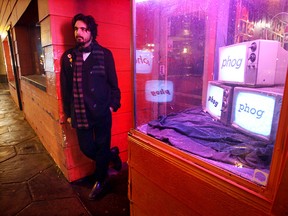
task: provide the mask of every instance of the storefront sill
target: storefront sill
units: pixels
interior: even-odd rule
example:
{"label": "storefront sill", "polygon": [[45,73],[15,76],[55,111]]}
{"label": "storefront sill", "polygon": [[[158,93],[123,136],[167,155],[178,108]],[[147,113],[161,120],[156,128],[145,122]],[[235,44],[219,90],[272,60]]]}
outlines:
{"label": "storefront sill", "polygon": [[16,85],[14,80],[10,81],[9,82],[9,86],[14,89],[16,89]]}
{"label": "storefront sill", "polygon": [[47,86],[46,85],[46,77],[42,75],[29,75],[27,76],[21,76],[21,80],[22,80],[26,81],[43,91],[46,91]]}

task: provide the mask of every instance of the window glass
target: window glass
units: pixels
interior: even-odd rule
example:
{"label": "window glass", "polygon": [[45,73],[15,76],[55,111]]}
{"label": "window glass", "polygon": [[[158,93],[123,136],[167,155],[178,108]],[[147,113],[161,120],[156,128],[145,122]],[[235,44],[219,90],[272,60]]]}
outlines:
{"label": "window glass", "polygon": [[287,70],[288,48],[288,1],[284,0],[271,1],[229,0],[220,1],[204,0],[136,0],[134,5],[135,17],[134,23],[135,33],[134,37],[135,69],[135,121],[136,129],[220,168],[233,173],[257,184],[266,185],[268,180],[275,142]]}
{"label": "window glass", "polygon": [[17,62],[19,73],[20,71],[21,76],[34,75],[45,75],[44,64],[44,54],[41,42],[41,32],[38,15],[38,10],[37,1],[32,0],[26,10],[17,23],[14,28],[15,34],[15,39],[17,48],[15,48],[18,62]]}

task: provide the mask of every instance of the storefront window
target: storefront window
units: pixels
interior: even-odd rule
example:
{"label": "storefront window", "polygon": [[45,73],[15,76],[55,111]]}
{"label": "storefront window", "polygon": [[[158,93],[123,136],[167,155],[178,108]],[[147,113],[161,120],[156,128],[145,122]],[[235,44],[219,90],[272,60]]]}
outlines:
{"label": "storefront window", "polygon": [[135,122],[136,129],[200,159],[212,165],[260,185],[266,185],[268,180],[275,142],[277,137],[277,130],[287,72],[288,56],[288,0],[270,1],[230,0],[219,1],[205,0],[136,0],[134,5],[135,19],[134,51],[135,55]]}
{"label": "storefront window", "polygon": [[43,51],[41,43],[41,33],[38,15],[38,5],[36,0],[32,0],[28,7],[15,26],[15,38],[17,47],[16,52],[17,58],[19,62],[18,63],[21,76],[34,75],[45,75],[44,64],[44,58]]}
{"label": "storefront window", "polygon": [[38,13],[38,4],[37,0],[32,0],[29,4],[27,8],[17,23],[13,28],[13,36],[12,40],[14,41],[13,45],[15,52],[15,59],[14,63],[17,67],[17,71],[19,78],[24,81],[29,83],[46,92],[46,84],[45,61],[44,50],[41,43],[41,30],[39,22]]}

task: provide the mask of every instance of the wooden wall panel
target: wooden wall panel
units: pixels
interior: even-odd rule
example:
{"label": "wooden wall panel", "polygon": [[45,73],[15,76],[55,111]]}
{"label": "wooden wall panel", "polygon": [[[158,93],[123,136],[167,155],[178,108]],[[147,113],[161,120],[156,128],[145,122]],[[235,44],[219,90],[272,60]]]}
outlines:
{"label": "wooden wall panel", "polygon": [[212,216],[225,215],[236,215],[240,216],[245,215],[268,215],[270,211],[269,201],[261,198],[256,194],[245,191],[243,188],[215,176],[209,172],[209,170],[204,171],[195,164],[181,157],[168,145],[159,147],[148,142],[132,138],[129,147],[129,157],[128,162],[130,169],[129,182],[132,186],[129,194],[131,203],[145,209],[149,215],[158,215],[158,211],[166,212],[166,216],[175,214],[174,208],[170,209],[174,204],[176,209],[178,208],[179,215],[208,215]]}
{"label": "wooden wall panel", "polygon": [[[59,1],[49,0],[49,13],[53,47],[54,69],[56,76],[52,76],[55,80],[56,94],[58,98],[59,112],[60,123],[63,116],[60,89],[60,61],[63,51],[75,45],[73,31],[71,24],[72,17],[77,13],[81,12],[85,14],[92,14],[99,25],[98,29],[99,35],[97,39],[98,42],[112,51],[114,58],[119,82],[119,86],[122,94],[121,107],[118,112],[113,113],[112,140],[111,146],[119,146],[121,152],[120,156],[125,162],[127,159],[127,134],[132,125],[132,82],[130,58],[130,1],[80,1],[69,1],[65,0],[60,2]],[[69,160],[72,164],[78,160],[73,159],[78,154],[72,151],[80,151],[73,145],[78,145],[74,135],[70,137],[74,129],[67,129],[64,133],[68,146],[72,145],[74,148],[69,150]],[[52,78],[48,83],[53,82]],[[86,170],[88,174],[91,171]],[[73,175],[70,171],[69,175]]]}
{"label": "wooden wall panel", "polygon": [[45,19],[41,21],[40,26],[41,24],[41,41],[42,47],[44,47],[50,45],[51,45],[52,41],[51,23],[51,21],[50,17],[46,17]]}
{"label": "wooden wall panel", "polygon": [[133,188],[131,192],[131,200],[136,202],[133,202],[133,207],[136,206],[138,207],[137,210],[133,215],[137,216],[140,208],[147,216],[154,215],[162,215],[169,216],[169,215],[173,216],[177,215],[181,216],[188,215],[199,216],[202,215],[193,210],[188,206],[183,203],[178,199],[176,194],[172,196],[160,187],[155,183],[146,178],[147,177],[140,173],[136,170],[132,168],[130,171],[133,178],[132,185],[133,183]]}
{"label": "wooden wall panel", "polygon": [[63,1],[55,0],[49,0],[49,13],[53,15],[62,16],[73,17],[77,13],[91,14],[95,17],[96,21],[101,22],[106,22],[113,23],[119,25],[126,25],[130,22],[127,23],[127,17],[130,13],[130,0],[99,0],[95,1],[69,0],[61,0]]}
{"label": "wooden wall panel", "polygon": [[13,81],[14,79],[13,71],[12,68],[12,64],[9,48],[8,40],[7,39],[3,41],[3,46],[5,61],[6,69],[8,80],[9,81]]}
{"label": "wooden wall panel", "polygon": [[[93,163],[80,152],[74,129],[63,123],[63,114],[60,90],[60,62],[63,52],[75,44],[71,22],[72,17],[77,13],[81,12],[85,14],[90,14],[94,16],[99,25],[99,43],[111,50],[114,56],[119,81],[119,85],[122,92],[122,107],[119,112],[113,113],[112,146],[119,146],[121,153],[121,158],[127,161],[127,134],[132,125],[132,87],[130,59],[130,1],[126,0],[104,0],[94,1],[64,0],[60,1],[56,0],[38,0],[39,21],[41,28],[41,41],[44,52],[45,70],[46,74],[44,84],[46,90],[40,89],[25,79],[21,79],[21,89],[23,105],[23,110],[26,118],[41,140],[48,151],[69,181],[73,181],[90,174],[94,169]],[[11,6],[11,20],[14,25],[19,19],[17,12],[25,11],[28,0],[18,1],[15,11]],[[14,101],[17,101],[16,93],[15,89],[11,86],[11,90]],[[23,70],[27,59],[19,59],[19,61],[25,61],[19,69]],[[12,1],[8,2],[11,5]]]}
{"label": "wooden wall panel", "polygon": [[[126,71],[131,70],[130,53],[130,47],[125,47],[127,48],[112,48],[112,50],[115,62],[117,72],[120,71]],[[130,73],[128,77],[131,78],[131,74]],[[129,46],[128,43],[127,46]]]}
{"label": "wooden wall panel", "polygon": [[[89,159],[80,151],[75,134],[71,137],[66,138],[63,134],[66,125],[60,125],[58,117],[58,106],[55,98],[47,94],[41,90],[25,81],[21,82],[23,105],[23,111],[27,120],[35,131],[47,150],[69,181],[74,181],[87,175],[92,173],[94,170],[94,163]],[[83,167],[86,169],[80,171]],[[75,173],[79,173],[78,177]]]}
{"label": "wooden wall panel", "polygon": [[98,22],[99,23],[98,30],[98,36],[97,38],[98,42],[104,46],[113,50],[115,48],[122,48],[122,49],[126,48],[130,46],[130,30],[129,26],[122,26],[115,24],[106,23],[102,23]]}
{"label": "wooden wall panel", "polygon": [[29,75],[34,73],[33,71],[34,69],[32,61],[33,59],[30,57],[34,54],[31,51],[31,44],[29,43],[27,43],[29,35],[29,34],[26,27],[17,26],[16,28],[15,26],[15,46],[18,48],[15,48],[15,54],[17,57],[17,61],[19,68],[20,66],[21,73],[19,70],[19,74],[24,75]]}
{"label": "wooden wall panel", "polygon": [[125,133],[131,129],[131,125],[132,117],[130,114],[131,113],[121,113],[117,115],[115,115],[117,114],[113,115],[112,135],[116,134]]}
{"label": "wooden wall panel", "polygon": [[[79,3],[79,1],[54,1],[50,0],[49,2],[51,26],[52,30],[52,43],[55,44],[54,49],[54,58],[55,72],[58,74],[61,56],[65,49],[66,49],[74,44],[74,38],[71,23],[72,17],[77,13],[81,12],[85,14],[90,14],[94,16],[97,23],[99,24],[98,29],[99,35],[97,39],[100,44],[107,47],[112,51],[115,61],[119,82],[119,86],[122,93],[122,98],[121,102],[122,106],[117,113],[113,113],[113,125],[119,125],[112,127],[112,135],[122,133],[127,134],[129,129],[132,127],[132,84],[130,57],[130,1],[99,1],[95,2],[87,1]],[[59,75],[56,75],[56,88],[59,88],[60,84]],[[62,98],[58,89],[57,92],[58,98]],[[116,145],[112,140],[112,145]],[[59,106],[62,106],[59,100]],[[66,11],[68,7],[70,11]],[[126,151],[127,149],[127,142],[126,144]],[[66,8],[64,13],[64,8]],[[61,112],[61,107],[59,109]]]}
{"label": "wooden wall panel", "polygon": [[49,7],[48,2],[50,0],[38,0],[38,11],[39,21],[42,21],[45,17],[49,15],[49,9],[48,5]]}
{"label": "wooden wall panel", "polygon": [[132,97],[131,92],[122,92],[121,95],[122,100],[121,98],[122,103],[121,101],[121,106],[119,110],[118,109],[117,113],[113,113],[113,115],[117,115],[121,113],[128,113],[132,112],[133,104],[131,99]]}
{"label": "wooden wall panel", "polygon": [[71,22],[72,18],[73,17],[60,16],[50,15],[51,26],[52,40],[54,45],[63,45],[65,44],[70,46],[71,47],[75,44],[74,35]]}

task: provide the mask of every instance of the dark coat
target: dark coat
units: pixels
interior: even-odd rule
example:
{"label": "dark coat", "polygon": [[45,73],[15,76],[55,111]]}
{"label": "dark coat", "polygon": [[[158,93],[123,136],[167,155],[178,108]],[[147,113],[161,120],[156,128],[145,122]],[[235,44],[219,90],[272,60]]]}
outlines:
{"label": "dark coat", "polygon": [[[99,73],[95,70],[93,70],[93,66],[98,63],[96,58],[95,60],[91,52],[88,57],[83,64],[83,74],[82,74],[84,101],[86,113],[89,125],[92,126],[94,122],[96,122],[98,117],[104,116],[109,111],[109,107],[112,107],[114,112],[120,108],[120,101],[121,95],[120,90],[118,86],[118,82],[113,55],[112,55],[111,51],[99,45],[98,45],[104,52],[105,74]],[[62,55],[61,64],[61,70],[60,74],[62,99],[64,112],[67,118],[71,116],[72,122],[72,126],[75,127],[74,107],[73,98],[73,69],[74,65],[73,61],[75,61],[76,57],[73,53],[73,49],[69,49]]]}

